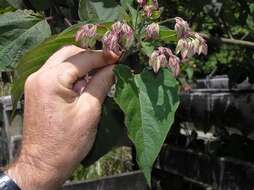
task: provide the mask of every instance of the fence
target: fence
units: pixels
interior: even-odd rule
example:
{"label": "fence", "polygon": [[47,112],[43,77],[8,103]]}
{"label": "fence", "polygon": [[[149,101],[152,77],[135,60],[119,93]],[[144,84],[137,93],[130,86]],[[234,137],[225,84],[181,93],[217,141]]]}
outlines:
{"label": "fence", "polygon": [[20,143],[21,138],[22,120],[22,115],[21,106],[22,105],[18,104],[17,111],[11,123],[12,106],[11,97],[12,96],[2,96],[4,97],[0,97],[0,122],[1,120],[0,127],[0,153],[1,151],[0,158],[0,166],[4,166],[5,165],[9,162],[14,159],[16,152],[17,154],[18,147]]}

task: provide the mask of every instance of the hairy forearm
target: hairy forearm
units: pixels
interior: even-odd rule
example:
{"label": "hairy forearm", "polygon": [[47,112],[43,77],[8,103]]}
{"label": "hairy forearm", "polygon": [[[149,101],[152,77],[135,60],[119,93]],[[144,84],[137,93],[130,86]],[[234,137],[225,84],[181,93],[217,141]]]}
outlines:
{"label": "hairy forearm", "polygon": [[19,187],[23,190],[56,190],[63,182],[63,181],[60,176],[62,176],[53,168],[52,168],[39,160],[39,159],[26,155],[22,155],[22,157],[20,157],[12,164],[6,169],[6,173],[10,178],[14,180]]}

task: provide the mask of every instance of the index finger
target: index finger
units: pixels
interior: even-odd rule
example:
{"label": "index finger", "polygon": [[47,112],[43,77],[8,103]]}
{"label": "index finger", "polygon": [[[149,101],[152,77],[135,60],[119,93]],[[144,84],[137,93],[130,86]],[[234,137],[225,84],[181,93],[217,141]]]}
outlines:
{"label": "index finger", "polygon": [[59,72],[59,76],[58,78],[60,83],[68,88],[72,88],[73,84],[80,78],[83,78],[86,74],[95,69],[97,69],[113,64],[117,62],[119,57],[113,53],[109,52],[106,53],[102,51],[98,51],[84,50],[84,51],[77,54],[69,58],[64,62],[57,67],[57,68]]}

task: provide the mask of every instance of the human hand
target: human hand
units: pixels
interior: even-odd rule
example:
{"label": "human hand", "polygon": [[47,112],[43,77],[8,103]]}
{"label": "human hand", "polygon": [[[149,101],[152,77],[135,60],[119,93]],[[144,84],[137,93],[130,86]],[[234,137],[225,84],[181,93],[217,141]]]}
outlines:
{"label": "human hand", "polygon": [[[113,64],[117,62],[118,57],[112,53],[106,55],[101,51],[89,51],[73,46],[68,46],[63,48],[50,57],[43,67],[28,78],[25,85],[25,99],[24,122],[22,147],[19,155],[15,163],[10,166],[6,173],[24,190],[47,190],[56,189],[63,184],[73,171],[85,157],[91,149],[96,136],[97,126],[100,117],[102,104],[109,90],[113,83]],[[96,73],[88,83],[84,79],[87,73],[94,70],[98,71]]]}

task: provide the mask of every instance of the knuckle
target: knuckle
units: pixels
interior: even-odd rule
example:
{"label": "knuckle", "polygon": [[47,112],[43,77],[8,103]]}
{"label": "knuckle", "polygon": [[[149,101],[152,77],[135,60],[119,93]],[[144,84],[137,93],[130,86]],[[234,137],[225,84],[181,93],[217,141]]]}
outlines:
{"label": "knuckle", "polygon": [[62,68],[58,70],[57,74],[56,78],[57,76],[57,82],[58,82],[63,85],[65,86],[70,84],[70,81],[74,81],[76,80],[78,75],[78,71],[76,69],[70,68],[68,69]]}
{"label": "knuckle", "polygon": [[48,89],[48,88],[52,83],[53,79],[51,73],[47,71],[48,72],[36,72],[30,75],[27,79],[25,83],[25,91],[33,90]]}
{"label": "knuckle", "polygon": [[36,77],[36,73],[32,73],[34,74],[29,75],[25,82],[25,87],[24,85],[25,90],[30,89],[33,85],[35,83]]}

